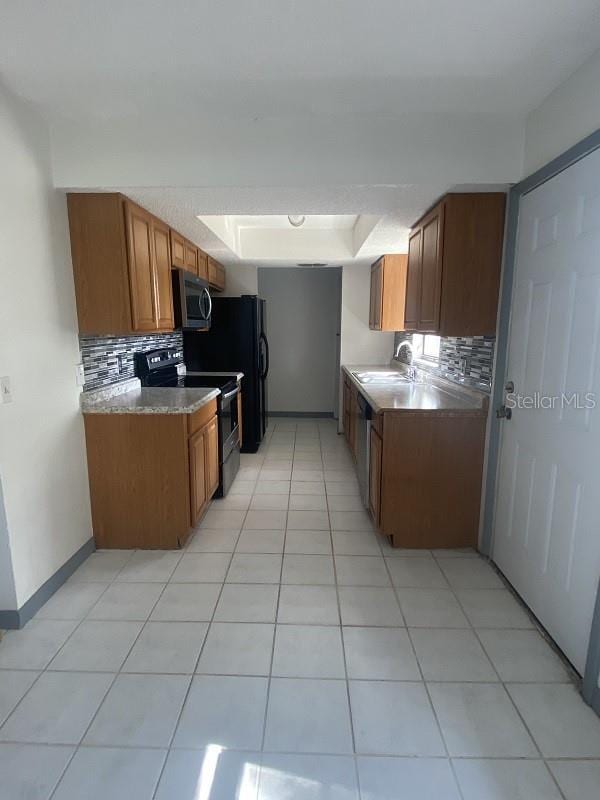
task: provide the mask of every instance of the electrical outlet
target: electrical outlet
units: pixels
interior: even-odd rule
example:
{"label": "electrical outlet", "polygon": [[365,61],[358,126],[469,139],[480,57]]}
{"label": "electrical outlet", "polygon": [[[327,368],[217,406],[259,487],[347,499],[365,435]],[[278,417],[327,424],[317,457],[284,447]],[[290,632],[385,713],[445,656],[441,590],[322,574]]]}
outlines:
{"label": "electrical outlet", "polygon": [[76,375],[76,386],[84,386],[85,381],[84,368],[83,363],[79,363],[75,365]]}
{"label": "electrical outlet", "polygon": [[4,404],[12,402],[12,393],[10,381],[10,376],[2,376],[0,379],[0,402]]}

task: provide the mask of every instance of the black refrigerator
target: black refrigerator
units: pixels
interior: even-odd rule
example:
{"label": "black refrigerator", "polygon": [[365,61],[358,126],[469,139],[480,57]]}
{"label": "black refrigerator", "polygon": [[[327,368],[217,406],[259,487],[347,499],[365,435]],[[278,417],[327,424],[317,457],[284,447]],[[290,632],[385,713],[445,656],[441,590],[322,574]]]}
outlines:
{"label": "black refrigerator", "polygon": [[242,384],[242,452],[256,452],[265,434],[268,420],[267,413],[267,378],[269,367],[269,349],[266,331],[266,302],[254,295],[244,295],[240,297],[212,297],[211,327],[208,331],[196,332],[184,332],[184,358],[188,371],[238,371],[244,373]]}

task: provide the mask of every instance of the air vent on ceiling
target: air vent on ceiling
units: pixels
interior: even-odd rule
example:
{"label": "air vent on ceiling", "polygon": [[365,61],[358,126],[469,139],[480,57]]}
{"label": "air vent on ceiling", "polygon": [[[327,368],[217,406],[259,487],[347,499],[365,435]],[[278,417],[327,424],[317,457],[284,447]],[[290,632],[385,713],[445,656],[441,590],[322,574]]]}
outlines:
{"label": "air vent on ceiling", "polygon": [[297,266],[300,267],[310,267],[315,268],[326,267],[327,265],[326,263],[314,262],[308,262],[304,263],[298,263]]}

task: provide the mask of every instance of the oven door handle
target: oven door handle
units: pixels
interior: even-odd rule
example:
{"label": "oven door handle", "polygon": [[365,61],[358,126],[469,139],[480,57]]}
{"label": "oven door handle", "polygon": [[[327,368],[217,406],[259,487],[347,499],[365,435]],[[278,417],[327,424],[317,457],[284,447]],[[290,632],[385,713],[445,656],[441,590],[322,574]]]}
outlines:
{"label": "oven door handle", "polygon": [[235,395],[239,393],[239,389],[237,386],[235,389],[225,394],[222,394],[221,398],[222,400],[226,400]]}

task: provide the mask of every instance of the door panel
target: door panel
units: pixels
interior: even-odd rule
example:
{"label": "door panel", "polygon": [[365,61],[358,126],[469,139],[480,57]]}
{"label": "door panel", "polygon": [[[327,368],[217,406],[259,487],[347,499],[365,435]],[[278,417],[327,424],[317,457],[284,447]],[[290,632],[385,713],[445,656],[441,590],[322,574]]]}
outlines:
{"label": "door panel", "polygon": [[600,481],[596,455],[600,452],[600,427],[597,407],[587,402],[586,393],[600,392],[598,353],[600,334],[600,151],[596,151],[523,197],[520,206],[508,357],[507,378],[515,382],[515,391],[532,398],[533,407],[514,407],[511,421],[503,421],[498,477],[493,556],[497,564],[579,671],[584,670],[600,567],[600,538],[597,533],[600,516]]}
{"label": "door panel", "polygon": [[195,525],[202,513],[208,499],[207,492],[207,478],[205,449],[206,451],[205,434],[206,428],[202,428],[189,439],[190,480],[191,516],[191,524]]}
{"label": "door panel", "polygon": [[204,429],[205,433],[204,441],[205,447],[206,483],[207,487],[207,499],[211,498],[217,489],[219,484],[219,459],[218,436],[218,427],[216,416]]}
{"label": "door panel", "polygon": [[197,249],[193,245],[186,241],[184,244],[184,253],[185,269],[197,275],[198,273],[198,256]]}
{"label": "door panel", "polygon": [[202,251],[198,250],[197,252],[198,258],[198,276],[204,280],[208,281],[208,259],[207,254]]}
{"label": "door panel", "polygon": [[419,330],[436,332],[439,328],[440,318],[441,283],[442,261],[441,242],[443,219],[443,205],[429,214],[422,224],[422,245],[420,307],[418,326]]}
{"label": "door panel", "polygon": [[172,265],[181,268],[185,268],[185,243],[183,238],[172,229],[170,232],[171,245]]}
{"label": "door panel", "polygon": [[379,527],[380,517],[381,478],[382,462],[382,439],[375,429],[371,425],[370,432],[370,454],[369,477],[369,502],[370,508],[375,524]]}
{"label": "door panel", "polygon": [[174,326],[171,272],[171,262],[169,244],[169,228],[156,220],[153,220],[153,238],[156,273],[157,300],[158,310],[158,325],[160,329],[173,330]]}
{"label": "door panel", "polygon": [[421,280],[422,240],[422,231],[419,227],[409,238],[407,278],[405,310],[405,328],[416,330],[418,327],[420,308]]}
{"label": "door panel", "polygon": [[152,233],[152,218],[149,213],[131,203],[125,203],[125,214],[127,238],[129,275],[131,298],[133,330],[139,331],[156,330],[158,326],[155,279],[154,272]]}

